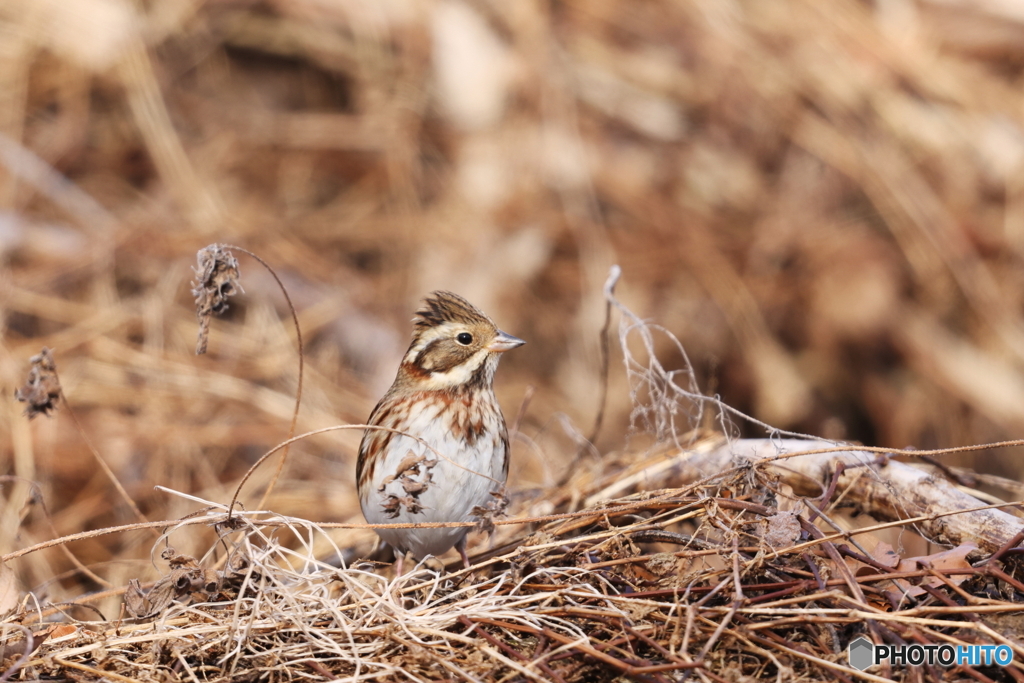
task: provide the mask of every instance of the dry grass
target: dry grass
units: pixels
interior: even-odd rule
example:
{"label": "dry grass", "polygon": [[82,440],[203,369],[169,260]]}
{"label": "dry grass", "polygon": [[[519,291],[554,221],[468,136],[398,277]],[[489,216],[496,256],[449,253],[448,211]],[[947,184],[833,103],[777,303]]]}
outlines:
{"label": "dry grass", "polygon": [[[325,525],[269,513],[236,513],[229,524],[224,505],[209,504],[203,513],[166,531],[159,545],[172,570],[145,594],[130,586],[125,606],[140,618],[104,622],[59,620],[74,626],[43,626],[33,618],[55,611],[31,607],[11,623],[35,623],[35,650],[12,664],[26,677],[88,675],[123,680],[179,678],[210,681],[320,679],[427,680],[604,680],[622,674],[641,680],[668,681],[687,671],[702,680],[723,681],[746,675],[769,679],[835,680],[835,676],[876,680],[902,679],[906,670],[882,668],[879,679],[847,668],[844,645],[858,635],[874,636],[879,642],[949,644],[992,643],[1010,646],[1021,657],[1020,601],[995,598],[985,588],[993,579],[1018,592],[1022,584],[995,567],[965,561],[978,549],[964,546],[926,558],[901,557],[882,542],[868,555],[858,554],[863,542],[875,542],[884,525],[836,535],[817,531],[798,504],[785,513],[771,505],[777,493],[762,476],[743,466],[697,484],[605,499],[601,489],[622,488],[621,462],[613,475],[594,480],[585,492],[576,480],[538,502],[562,507],[582,492],[601,501],[587,509],[532,519],[536,530],[524,536],[517,530],[524,520],[497,520],[503,544],[466,570],[442,573],[423,567],[389,581],[375,566],[361,562],[339,568],[323,560],[325,545],[341,556]],[[217,528],[221,539],[199,560],[179,555],[166,545],[191,536],[199,523]],[[672,449],[631,463],[633,483],[654,472],[665,476],[679,456]],[[991,667],[960,666],[957,672],[974,676],[1000,675]],[[19,654],[25,639],[9,638],[7,655]]]}
{"label": "dry grass", "polygon": [[[860,597],[848,582],[841,597],[794,585],[793,553],[768,554],[746,527],[771,508],[724,511],[691,501],[760,496],[764,481],[673,481],[673,452],[702,445],[709,432],[775,438],[785,430],[894,448],[956,446],[1016,438],[1024,421],[1024,114],[1020,92],[1024,24],[1002,6],[910,0],[767,3],[576,1],[552,4],[479,1],[197,3],[118,0],[11,0],[0,5],[0,457],[0,555],[60,537],[138,523],[137,530],[93,535],[13,558],[0,573],[0,607],[29,591],[41,607],[92,597],[47,619],[81,624],[44,644],[30,665],[8,669],[14,679],[49,673],[90,678],[98,667],[129,676],[242,677],[284,666],[291,676],[388,675],[387,660],[421,668],[422,678],[466,675],[551,678],[536,660],[567,680],[606,679],[626,666],[697,666],[690,676],[799,674],[827,679],[826,656],[867,613],[902,638],[994,637],[992,624],[953,631]],[[495,544],[517,543],[473,575],[385,581],[379,569],[325,569],[319,562],[366,557],[375,535],[363,527],[352,487],[357,429],[326,431],[294,444],[282,469],[268,461],[241,488],[241,531],[213,527],[250,465],[290,434],[361,422],[393,377],[417,298],[439,287],[459,291],[529,345],[502,361],[497,392],[510,418],[518,413],[510,512],[513,519],[601,508],[668,488],[668,508],[637,507],[619,526],[499,525]],[[239,244],[272,264],[295,305],[306,352],[301,376],[294,328],[274,279],[238,253],[245,291],[211,327],[208,356],[196,358],[191,282],[196,250],[212,242]],[[158,523],[194,513],[211,500],[210,519],[175,530],[169,545],[207,572],[227,571],[215,592],[139,623],[114,624],[131,578],[150,586],[167,574]],[[55,417],[26,421],[13,395],[43,346],[53,349],[67,404]],[[942,461],[987,474],[960,484],[1020,497],[1019,447]],[[920,608],[981,599],[1019,603],[1013,584],[972,573],[970,582],[915,598]],[[603,284],[613,262],[623,267],[614,314],[625,323],[602,372]],[[771,591],[788,589],[800,610],[846,610],[799,627],[781,617]],[[909,530],[900,535],[868,528],[864,533],[911,556],[931,556],[935,548]],[[698,538],[706,550],[640,539],[653,518],[661,530]],[[699,566],[662,571],[634,559],[671,551]],[[680,570],[692,592],[685,601],[624,593],[674,591]],[[15,619],[31,625],[42,608],[27,601]],[[625,477],[635,488],[597,495]],[[316,658],[304,643],[322,627]],[[683,668],[631,675],[675,677]],[[300,375],[303,405],[292,422]]]}
{"label": "dry grass", "polygon": [[[154,549],[169,570],[146,587],[134,578],[125,587],[50,606],[33,593],[18,599],[13,572],[0,574],[0,595],[9,614],[3,655],[20,678],[81,676],[130,680],[181,678],[210,681],[319,679],[373,680],[602,680],[620,675],[661,683],[685,674],[713,682],[748,677],[830,680],[837,675],[883,681],[905,673],[883,664],[881,679],[848,668],[844,650],[857,635],[884,643],[997,644],[1024,656],[1018,624],[1024,593],[1010,532],[968,527],[967,537],[931,531],[956,547],[919,558],[901,549],[937,521],[916,511],[942,502],[901,497],[890,517],[895,523],[861,526],[839,516],[841,500],[858,511],[874,511],[842,477],[840,468],[827,477],[800,475],[818,486],[820,497],[806,498],[770,466],[793,448],[783,441],[771,441],[779,457],[747,462],[738,441],[678,434],[675,415],[697,414],[685,404],[711,403],[723,420],[744,417],[718,401],[682,389],[653,354],[642,363],[629,351],[632,332],[651,350],[657,328],[643,323],[614,297],[615,271],[604,290],[609,304],[622,312],[619,332],[638,415],[666,432],[659,449],[596,461],[580,450],[570,476],[558,488],[517,498],[529,516],[483,520],[498,547],[476,556],[472,568],[455,572],[431,560],[393,579],[337,544],[329,530],[363,528],[367,525],[319,523],[266,511],[249,512],[159,487],[199,508],[180,522],[142,522],[58,539],[4,555],[8,563],[58,546],[77,564],[68,547],[76,541],[163,527]],[[99,600],[124,595],[117,621],[73,618]],[[194,546],[200,526],[214,530],[216,538],[198,558],[174,549],[180,540]],[[58,386],[52,356],[44,351],[32,377],[51,376],[50,389]],[[851,461],[867,477],[880,477],[882,465],[862,455]],[[956,665],[955,672],[976,676],[992,675],[992,667]],[[884,540],[894,528],[906,535],[896,550]],[[253,469],[290,446],[291,439],[259,459]],[[717,452],[719,464],[701,466],[703,455]],[[962,514],[984,506],[967,498]],[[104,580],[79,564],[82,576]],[[999,598],[987,588],[1001,585]],[[800,467],[788,460],[782,471]]]}

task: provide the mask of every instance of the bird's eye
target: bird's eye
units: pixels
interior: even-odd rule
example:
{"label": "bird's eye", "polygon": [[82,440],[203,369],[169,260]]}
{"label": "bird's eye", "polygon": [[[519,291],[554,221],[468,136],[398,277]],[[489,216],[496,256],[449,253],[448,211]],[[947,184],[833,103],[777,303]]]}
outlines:
{"label": "bird's eye", "polygon": [[456,340],[459,344],[466,346],[472,343],[473,339],[472,335],[466,332],[462,332],[457,335]]}

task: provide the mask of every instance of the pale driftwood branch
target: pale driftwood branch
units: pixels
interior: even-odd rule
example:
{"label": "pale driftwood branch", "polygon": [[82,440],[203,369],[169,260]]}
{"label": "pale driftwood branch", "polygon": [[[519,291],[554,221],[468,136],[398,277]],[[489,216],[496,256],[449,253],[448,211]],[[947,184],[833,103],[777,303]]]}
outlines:
{"label": "pale driftwood branch", "polygon": [[858,450],[802,455],[772,460],[780,455],[834,448],[835,444],[822,441],[787,439],[744,439],[729,441],[706,442],[692,450],[680,451],[654,458],[643,466],[624,473],[612,484],[587,500],[587,504],[612,497],[628,489],[683,485],[748,464],[758,464],[801,496],[820,497],[827,487],[838,464],[843,463],[847,469],[840,477],[833,500],[842,493],[844,504],[883,522],[927,517],[913,526],[917,531],[936,543],[955,545],[973,543],[986,553],[994,552],[1011,539],[1024,525],[1024,520],[998,509],[976,510],[987,503],[963,492],[948,480],[915,466]]}
{"label": "pale driftwood branch", "polygon": [[[933,542],[954,545],[973,543],[985,552],[994,552],[1013,537],[1024,525],[1024,520],[998,509],[977,510],[987,504],[961,491],[949,480],[912,465],[890,459],[879,460],[878,454],[855,450],[798,456],[776,461],[766,466],[799,493],[810,496],[821,495],[838,463],[843,462],[848,468],[841,476],[836,491],[845,493],[844,501],[854,505],[856,509],[881,521],[894,521],[916,517],[929,517],[914,527]],[[768,460],[782,452],[791,453],[835,447],[827,442],[792,440],[739,440],[721,446],[710,453],[726,464],[740,458],[755,462]]]}

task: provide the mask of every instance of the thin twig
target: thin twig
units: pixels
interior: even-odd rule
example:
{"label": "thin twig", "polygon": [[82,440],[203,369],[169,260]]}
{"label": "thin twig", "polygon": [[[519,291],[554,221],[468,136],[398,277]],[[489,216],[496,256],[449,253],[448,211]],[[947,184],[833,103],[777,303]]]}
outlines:
{"label": "thin twig", "polygon": [[[27,484],[33,492],[32,497],[32,502],[38,502],[42,510],[50,531],[55,538],[59,535],[45,501],[41,488],[37,483],[12,475],[0,476],[0,481],[20,481]],[[63,544],[59,546],[65,556],[74,566],[76,571],[101,585],[110,588],[111,584],[87,567],[67,546]]]}
{"label": "thin twig", "polygon": [[617,265],[613,265],[610,270],[603,289],[605,301],[605,319],[600,335],[601,364],[600,377],[601,384],[599,405],[594,424],[590,434],[587,439],[591,444],[595,443],[602,427],[607,401],[609,381],[610,347],[609,331],[611,320],[612,302],[616,285],[621,276],[621,268]]}
{"label": "thin twig", "polygon": [[[238,251],[247,255],[264,267],[271,275],[279,287],[284,297],[291,316],[296,334],[298,361],[298,373],[295,403],[286,440],[290,442],[295,434],[303,389],[304,367],[304,348],[301,330],[296,310],[288,292],[282,281],[273,268],[264,260],[253,252],[236,245],[225,244],[220,246],[225,249]],[[256,507],[260,510],[264,507],[278,480],[288,456],[289,447],[285,446],[282,450],[277,466],[269,483],[262,495]],[[236,501],[245,482],[253,471],[252,467],[237,487],[228,510],[229,521]]]}

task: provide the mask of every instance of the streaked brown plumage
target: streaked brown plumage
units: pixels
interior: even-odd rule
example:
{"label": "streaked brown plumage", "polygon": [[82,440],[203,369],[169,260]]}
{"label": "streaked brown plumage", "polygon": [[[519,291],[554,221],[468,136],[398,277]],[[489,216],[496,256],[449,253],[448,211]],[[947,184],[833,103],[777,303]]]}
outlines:
{"label": "streaked brown plumage", "polygon": [[[393,384],[371,413],[368,423],[398,431],[366,430],[360,447],[356,475],[362,510],[369,523],[473,521],[472,508],[488,505],[503,488],[507,478],[509,448],[506,424],[491,387],[500,354],[525,342],[500,331],[485,314],[457,294],[434,291],[414,319],[413,337]],[[429,529],[378,529],[380,537],[395,548],[399,560],[407,551],[418,557],[440,554],[455,546],[468,567],[465,545],[467,527]]]}

